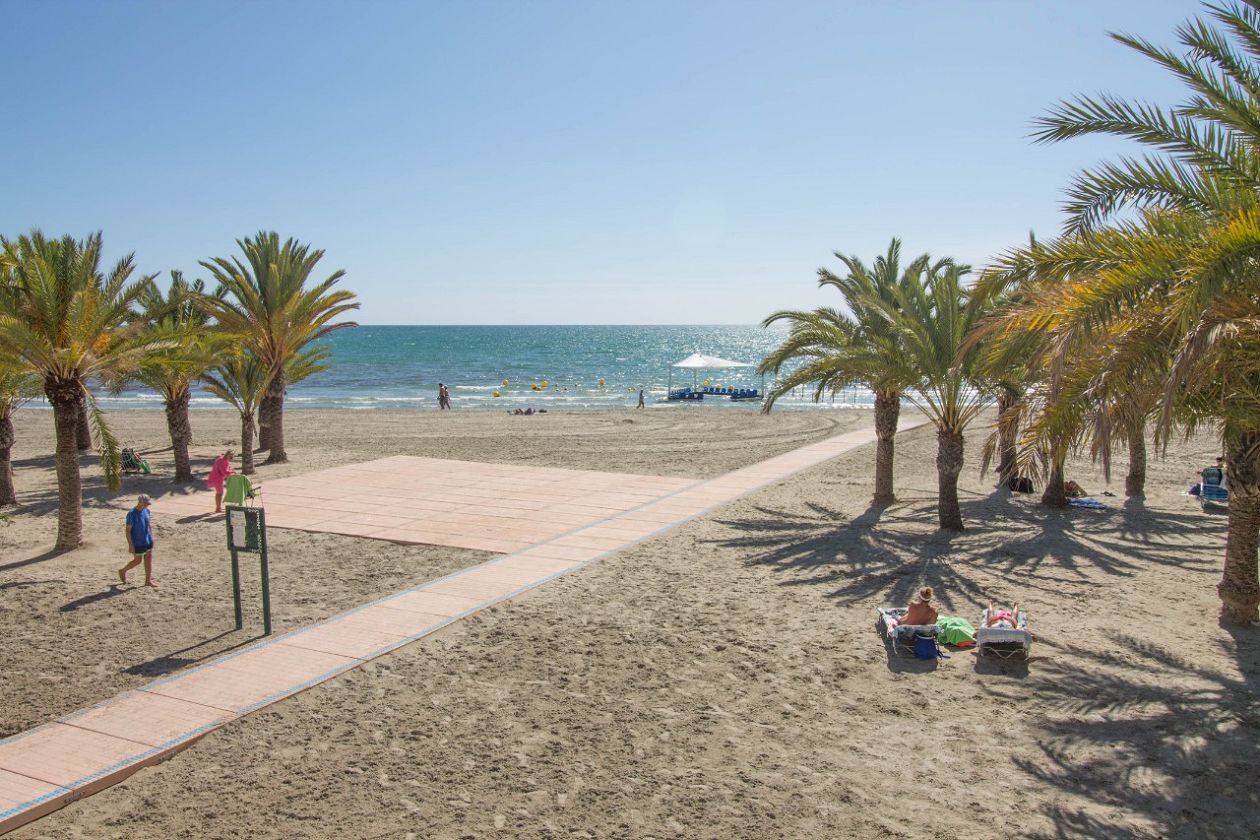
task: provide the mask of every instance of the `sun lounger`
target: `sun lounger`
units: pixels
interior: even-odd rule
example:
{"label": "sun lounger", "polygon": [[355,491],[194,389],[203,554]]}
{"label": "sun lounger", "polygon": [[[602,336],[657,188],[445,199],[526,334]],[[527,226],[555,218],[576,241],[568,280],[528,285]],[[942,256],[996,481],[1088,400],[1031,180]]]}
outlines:
{"label": "sun lounger", "polygon": [[1202,507],[1206,507],[1211,504],[1215,504],[1224,506],[1228,505],[1229,495],[1227,488],[1223,485],[1219,484],[1214,484],[1202,483],[1200,487],[1199,499]]}
{"label": "sun lounger", "polygon": [[976,630],[976,648],[979,655],[995,655],[1002,658],[1018,657],[1027,658],[1030,652],[1033,636],[1028,626],[1026,613],[1021,611],[1016,617],[1016,627],[1012,628],[1005,625],[988,627],[989,610],[985,608],[982,612],[980,625]]}
{"label": "sun lounger", "polygon": [[890,645],[895,653],[914,654],[914,640],[916,636],[927,636],[935,639],[939,633],[939,628],[936,624],[926,625],[905,625],[900,623],[900,618],[906,614],[906,608],[877,608],[877,618],[876,627],[882,638]]}
{"label": "sun lounger", "polygon": [[140,458],[132,448],[123,448],[120,453],[120,461],[122,472],[126,474],[141,473],[150,474],[151,470],[147,462]]}

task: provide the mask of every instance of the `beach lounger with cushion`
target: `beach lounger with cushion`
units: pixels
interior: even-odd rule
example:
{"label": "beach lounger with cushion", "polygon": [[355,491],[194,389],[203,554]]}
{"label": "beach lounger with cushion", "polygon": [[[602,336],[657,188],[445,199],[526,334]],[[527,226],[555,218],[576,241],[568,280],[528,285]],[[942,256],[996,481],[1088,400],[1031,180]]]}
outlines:
{"label": "beach lounger with cushion", "polygon": [[994,655],[1004,658],[1020,657],[1027,658],[1030,652],[1033,636],[1028,627],[1027,616],[1022,610],[1016,617],[1016,627],[996,626],[992,627],[986,626],[989,616],[989,610],[985,608],[982,612],[980,624],[975,631],[976,649],[979,655]]}
{"label": "beach lounger with cushion", "polygon": [[876,627],[882,638],[890,645],[895,653],[914,654],[915,636],[925,636],[936,638],[939,633],[939,628],[936,624],[928,625],[902,625],[899,619],[906,614],[906,608],[877,608],[877,618]]}

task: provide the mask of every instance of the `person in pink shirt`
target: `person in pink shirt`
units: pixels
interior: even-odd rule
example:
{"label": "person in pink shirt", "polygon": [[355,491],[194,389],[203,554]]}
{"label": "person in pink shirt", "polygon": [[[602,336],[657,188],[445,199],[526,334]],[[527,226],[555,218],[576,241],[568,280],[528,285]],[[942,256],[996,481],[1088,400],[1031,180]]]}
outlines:
{"label": "person in pink shirt", "polygon": [[207,480],[208,486],[215,490],[215,513],[222,512],[222,504],[225,482],[228,476],[234,473],[232,462],[235,452],[229,449],[215,460]]}

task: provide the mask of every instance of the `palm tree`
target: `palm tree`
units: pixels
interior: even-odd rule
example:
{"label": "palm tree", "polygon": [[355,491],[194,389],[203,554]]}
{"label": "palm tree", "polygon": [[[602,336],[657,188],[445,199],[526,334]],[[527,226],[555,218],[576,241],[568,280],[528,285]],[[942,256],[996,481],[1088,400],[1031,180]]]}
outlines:
{"label": "palm tree", "polygon": [[192,386],[220,355],[223,343],[221,334],[208,329],[209,317],[196,301],[204,295],[204,284],[200,279],[188,284],[180,271],[172,271],[169,289],[165,295],[152,283],[141,296],[139,317],[153,335],[167,338],[171,342],[168,349],[128,377],[156,391],[163,399],[174,458],[176,483],[192,481],[192,473],[189,452],[192,435],[189,413]]}
{"label": "palm tree", "polygon": [[[986,390],[995,394],[998,413],[994,432],[985,443],[981,466],[982,476],[996,455],[998,487],[1006,487],[1019,472],[1017,452],[1021,422],[1026,410],[1024,402],[1037,374],[1035,362],[1039,336],[1035,331],[1026,333],[1017,340],[997,341],[993,336],[993,329],[987,324],[982,324],[964,343],[963,352],[970,352],[973,345],[982,343],[977,372]],[[1026,263],[983,272],[974,292],[992,300],[993,311],[999,313],[1020,308],[1025,300],[1025,290],[1032,282]],[[1029,248],[1036,248],[1036,238],[1030,233]]]}
{"label": "palm tree", "polygon": [[[1059,286],[1058,299],[1044,308],[1054,312],[1057,335],[1105,334],[1110,357],[1074,391],[1063,395],[1066,405],[1085,387],[1138,400],[1129,417],[1144,421],[1144,401],[1160,403],[1155,442],[1167,441],[1175,426],[1191,432],[1207,427],[1219,430],[1229,463],[1231,501],[1224,577],[1219,588],[1226,614],[1233,620],[1253,622],[1260,597],[1256,568],[1257,533],[1260,529],[1260,369],[1260,277],[1250,267],[1260,256],[1260,207],[1218,222],[1201,213],[1147,211],[1138,221],[1062,238],[1038,257],[1044,274],[1076,278]],[[1063,359],[1075,345],[1060,337],[1057,352]]]}
{"label": "palm tree", "polygon": [[964,431],[990,401],[980,384],[980,351],[974,346],[966,346],[967,339],[991,308],[997,287],[985,284],[969,290],[962,283],[970,268],[942,259],[921,275],[912,276],[906,288],[898,290],[895,301],[878,303],[882,315],[892,326],[899,344],[919,376],[907,391],[907,398],[925,413],[938,431],[938,527],[947,530],[964,530],[956,486],[964,461]]}
{"label": "palm tree", "polygon": [[[209,392],[233,405],[241,417],[241,441],[242,473],[248,475],[255,474],[254,451],[254,427],[258,407],[267,392],[269,383],[266,366],[251,351],[243,350],[228,355],[227,359],[202,375],[202,380]],[[286,380],[296,382],[328,367],[319,363],[331,353],[325,346],[308,347],[291,359],[286,367]]]}
{"label": "palm tree", "polygon": [[877,258],[869,269],[858,257],[834,253],[844,264],[848,273],[842,277],[825,268],[818,269],[819,286],[834,288],[841,293],[849,312],[824,307],[809,311],[779,311],[764,319],[763,328],[783,320],[790,324],[789,337],[760,364],[758,372],[778,374],[786,364],[799,361],[804,363],[778,379],[767,394],[763,410],[768,413],[779,398],[795,388],[813,384],[815,402],[850,385],[863,385],[874,394],[874,420],[877,437],[874,504],[885,505],[895,501],[893,478],[894,443],[903,391],[918,377],[883,311],[896,306],[897,290],[909,285],[912,278],[926,271],[931,258],[924,254],[901,270],[901,241],[893,238],[886,254]]}
{"label": "palm tree", "polygon": [[1219,429],[1226,452],[1231,499],[1224,571],[1218,590],[1227,619],[1254,623],[1260,603],[1257,549],[1260,539],[1260,344],[1256,326],[1260,312],[1260,123],[1255,118],[1255,102],[1260,101],[1260,0],[1207,5],[1208,17],[1191,20],[1176,30],[1182,53],[1131,36],[1113,35],[1116,40],[1163,66],[1190,89],[1185,103],[1171,107],[1131,103],[1114,96],[1084,97],[1057,105],[1040,123],[1038,137],[1049,142],[1092,134],[1119,135],[1152,148],[1155,153],[1141,158],[1127,158],[1079,174],[1069,190],[1069,233],[1093,233],[1105,224],[1126,228],[1115,221],[1119,212],[1132,206],[1173,211],[1127,228],[1134,246],[1127,254],[1107,249],[1111,242],[1088,235],[1075,246],[1096,246],[1098,253],[1060,254],[1059,271],[1085,264],[1100,270],[1097,294],[1074,314],[1081,323],[1101,323],[1115,317],[1136,293],[1134,279],[1152,275],[1150,262],[1164,269],[1173,262],[1178,274],[1155,279],[1166,288],[1166,323],[1176,331],[1176,355],[1166,381],[1160,424],[1164,436],[1178,417],[1191,429],[1207,425]]}
{"label": "palm tree", "polygon": [[23,403],[38,395],[38,378],[18,368],[13,362],[0,359],[0,508],[17,504],[11,462],[11,449],[16,440],[12,417],[13,412]]}
{"label": "palm tree", "polygon": [[1116,336],[1108,332],[1063,330],[1058,317],[1063,291],[1079,287],[1079,278],[1040,277],[1038,264],[1038,241],[1030,234],[1028,247],[1011,251],[986,272],[979,285],[997,285],[992,314],[978,327],[964,346],[981,344],[981,370],[998,397],[999,418],[995,434],[986,442],[982,473],[997,449],[1001,482],[1020,471],[1046,479],[1041,503],[1054,507],[1068,507],[1064,471],[1067,456],[1088,436],[1094,461],[1101,461],[1109,481],[1112,446],[1119,441],[1128,444],[1131,465],[1126,481],[1127,496],[1143,495],[1146,459],[1145,426],[1156,402],[1149,370],[1143,382],[1120,381],[1108,373],[1115,370]]}
{"label": "palm tree", "polygon": [[217,258],[201,262],[219,284],[222,295],[202,297],[202,306],[218,321],[219,327],[249,349],[264,366],[270,383],[262,404],[262,447],[271,450],[266,464],[287,462],[283,431],[283,401],[287,384],[286,365],[311,342],[343,328],[357,325],[352,321],[333,322],[336,318],[359,307],[352,292],[332,289],[345,274],[340,269],[309,289],[305,285],[324,252],[288,238],[282,245],[276,232],[260,232],[251,238],[236,241],[245,258]]}
{"label": "palm tree", "polygon": [[58,483],[58,525],[56,549],[73,549],[82,544],[82,491],[77,448],[80,406],[86,401],[95,429],[107,484],[113,490],[119,486],[118,446],[85,383],[92,377],[113,377],[139,366],[167,343],[146,333],[134,317],[133,308],[148,279],[127,285],[133,269],[133,256],[124,257],[106,274],[100,268],[102,240],[99,232],[79,242],[70,237],[50,239],[35,231],[11,241],[0,236],[9,275],[8,289],[0,298],[0,356],[15,360],[18,368],[40,377],[44,394],[52,407],[56,434],[56,468]]}

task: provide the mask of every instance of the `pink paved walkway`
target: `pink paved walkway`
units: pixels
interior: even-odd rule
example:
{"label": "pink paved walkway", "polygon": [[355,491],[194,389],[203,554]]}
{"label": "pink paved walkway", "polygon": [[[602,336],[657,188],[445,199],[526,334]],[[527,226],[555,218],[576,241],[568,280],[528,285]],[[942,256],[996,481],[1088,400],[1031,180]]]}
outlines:
{"label": "pink paved walkway", "polygon": [[[538,539],[529,547],[377,601],[308,628],[268,640],[207,664],[154,682],[93,707],[0,742],[0,834],[114,784],[143,767],[164,760],[219,726],[333,677],[481,609],[580,568],[609,553],[642,540],[750,492],[874,440],[872,429],[839,435],[704,482],[622,475],[614,486],[603,483],[602,473],[467,464],[491,487],[473,480],[460,484],[480,506],[523,499],[494,495],[494,488],[525,489],[534,496],[546,491],[556,514],[580,507],[570,521],[551,517],[568,532]],[[371,481],[372,474],[397,475],[403,461],[442,466],[449,480],[451,461],[392,458],[332,471],[267,484],[267,518],[310,529],[339,519],[298,522],[299,502],[283,514],[273,514],[273,500],[280,497],[334,500],[351,496],[349,481]],[[416,530],[390,523],[365,535],[399,539],[395,533]],[[418,501],[424,500],[425,487],[402,481],[397,489]],[[413,541],[456,543],[426,531]],[[197,513],[205,513],[205,494],[196,494]],[[501,539],[506,525],[494,521],[495,539]],[[528,538],[525,532],[513,530],[509,543]],[[514,517],[524,522],[540,521],[533,515]],[[326,476],[333,472],[341,476],[332,486]],[[334,486],[344,492],[322,496]],[[446,510],[446,522],[458,511]]]}
{"label": "pink paved walkway", "polygon": [[[263,483],[259,501],[265,506],[268,526],[368,537],[406,543],[429,543],[504,553],[515,552],[694,485],[696,481],[677,478],[447,460],[421,457],[395,456],[366,463],[344,466]],[[162,515],[205,515],[213,510],[213,498],[207,490],[188,494],[172,493],[155,500]]]}

